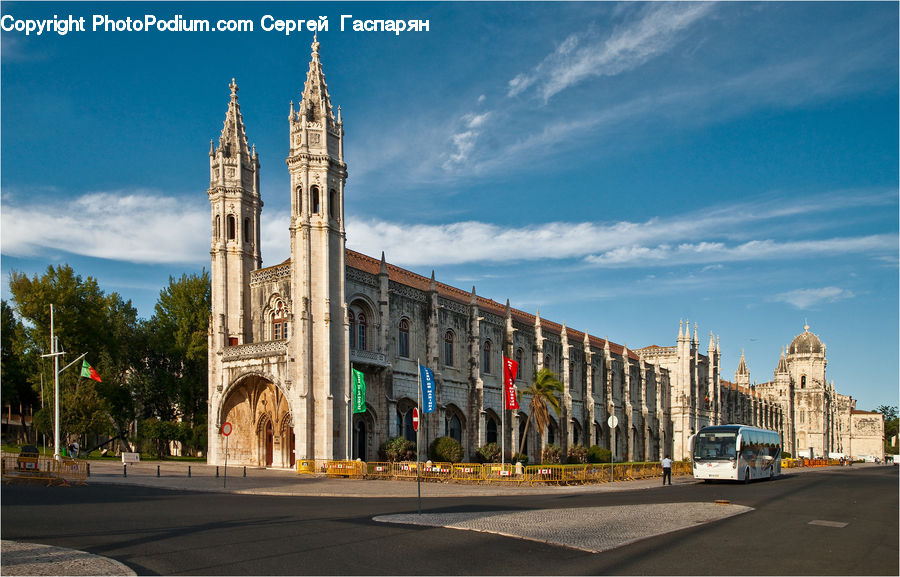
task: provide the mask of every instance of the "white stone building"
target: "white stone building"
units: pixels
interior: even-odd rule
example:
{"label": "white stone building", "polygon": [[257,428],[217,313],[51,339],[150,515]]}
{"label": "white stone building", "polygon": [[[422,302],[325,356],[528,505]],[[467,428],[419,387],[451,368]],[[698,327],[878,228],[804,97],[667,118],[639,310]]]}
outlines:
{"label": "white stone building", "polygon": [[[343,123],[340,109],[333,110],[316,41],[298,109],[291,104],[288,121],[291,213],[291,258],[274,266],[261,268],[259,162],[255,149],[249,147],[234,81],[220,139],[210,146],[211,263],[212,307],[209,330],[208,462],[223,463],[226,438],[219,432],[226,421],[233,426],[228,442],[228,463],[281,467],[293,466],[297,458],[376,460],[379,444],[396,435],[414,439],[411,414],[417,398],[417,360],[436,371],[437,410],[423,419],[428,441],[444,434],[461,441],[467,459],[483,444],[503,441],[507,456],[518,451],[531,399],[524,397],[519,412],[502,412],[502,354],[519,362],[518,388],[526,388],[537,371],[548,366],[564,385],[561,410],[542,437],[529,427],[524,451],[535,461],[546,444],[558,444],[565,455],[571,445],[598,445],[612,449],[619,460],[658,460],[666,453],[678,460],[688,456],[689,436],[705,425],[722,423],[733,402],[748,408],[743,417],[778,415],[779,404],[766,402],[766,411],[753,407],[751,393],[721,386],[719,341],[711,336],[705,355],[701,353],[696,331],[680,326],[675,347],[653,346],[635,350],[477,295],[415,273],[345,248],[344,209],[347,168],[343,153]],[[367,389],[365,413],[350,414],[350,367],[364,372]],[[614,429],[607,424],[612,414],[619,420]]]}

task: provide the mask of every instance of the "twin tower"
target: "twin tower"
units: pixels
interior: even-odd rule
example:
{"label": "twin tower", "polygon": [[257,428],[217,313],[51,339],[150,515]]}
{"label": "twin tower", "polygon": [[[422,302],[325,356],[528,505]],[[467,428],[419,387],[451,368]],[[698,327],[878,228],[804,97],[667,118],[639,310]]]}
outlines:
{"label": "twin tower", "polygon": [[230,101],[218,145],[210,144],[210,183],[208,191],[212,217],[211,260],[211,314],[209,330],[209,463],[223,461],[225,440],[220,427],[230,421],[233,431],[228,440],[229,460],[258,462],[270,466],[293,466],[295,458],[342,458],[348,450],[349,351],[345,297],[345,243],[344,190],[347,172],[343,154],[343,127],[340,110],[333,111],[319,55],[319,43],[314,40],[308,72],[298,109],[291,103],[289,118],[290,151],[286,160],[291,179],[290,260],[261,270],[259,164],[255,147],[249,147],[237,95],[239,89],[232,79]]}

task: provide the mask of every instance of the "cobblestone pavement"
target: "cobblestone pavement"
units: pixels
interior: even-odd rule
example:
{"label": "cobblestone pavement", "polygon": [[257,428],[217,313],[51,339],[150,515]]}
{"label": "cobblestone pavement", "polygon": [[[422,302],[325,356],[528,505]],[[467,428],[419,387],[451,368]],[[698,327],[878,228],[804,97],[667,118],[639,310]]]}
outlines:
{"label": "cobblestone pavement", "polygon": [[19,576],[23,575],[40,576],[66,575],[71,576],[98,575],[103,576],[134,576],[135,572],[120,562],[104,557],[81,551],[52,546],[3,540],[0,544],[0,553],[2,560],[2,574]]}
{"label": "cobblestone pavement", "polygon": [[[543,510],[429,514],[409,514],[387,515],[374,517],[375,522],[431,526],[492,533],[505,536],[541,542],[596,553],[619,547],[639,540],[752,511],[750,507],[728,504],[698,503],[672,503],[666,504],[597,507]],[[571,527],[579,527],[576,532]]]}

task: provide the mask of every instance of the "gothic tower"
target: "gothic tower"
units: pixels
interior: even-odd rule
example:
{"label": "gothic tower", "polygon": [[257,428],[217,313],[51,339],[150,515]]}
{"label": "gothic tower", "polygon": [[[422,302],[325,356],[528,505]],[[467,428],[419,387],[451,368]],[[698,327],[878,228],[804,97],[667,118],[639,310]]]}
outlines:
{"label": "gothic tower", "polygon": [[260,267],[259,229],[260,213],[263,205],[259,193],[259,163],[255,148],[251,151],[248,144],[237,95],[238,87],[232,78],[230,99],[218,146],[210,142],[210,185],[208,191],[212,217],[211,260],[211,350],[221,350],[224,346],[243,344],[252,340],[249,282],[250,272]]}
{"label": "gothic tower", "polygon": [[291,104],[289,117],[290,151],[287,160],[291,185],[291,282],[296,332],[290,342],[289,356],[296,361],[296,398],[294,424],[297,440],[297,454],[310,458],[339,458],[348,452],[349,362],[349,329],[345,299],[345,255],[344,188],[347,172],[343,157],[343,127],[339,108],[335,119],[319,55],[319,44],[314,37],[310,62],[298,110]]}

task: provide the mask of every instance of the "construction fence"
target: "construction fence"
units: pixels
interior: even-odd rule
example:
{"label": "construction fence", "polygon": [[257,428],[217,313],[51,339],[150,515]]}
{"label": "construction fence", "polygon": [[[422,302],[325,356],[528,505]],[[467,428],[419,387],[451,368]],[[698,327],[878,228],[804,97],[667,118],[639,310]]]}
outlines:
{"label": "construction fence", "polygon": [[[484,484],[525,484],[530,485],[545,484],[572,485],[662,477],[661,466],[659,462],[602,464],[550,465],[525,465],[509,463],[455,463],[406,461],[402,462],[381,462],[302,460],[297,463],[297,474],[324,474],[330,477],[338,477],[362,479],[397,479]],[[673,476],[692,475],[692,467],[690,462],[674,462],[673,467]]]}
{"label": "construction fence", "polygon": [[59,483],[64,484],[75,483],[84,484],[87,478],[88,466],[87,461],[62,457],[58,460],[48,456],[27,457],[9,453],[2,453],[0,467],[2,467],[2,480],[7,483],[17,479],[46,481],[49,485]]}

